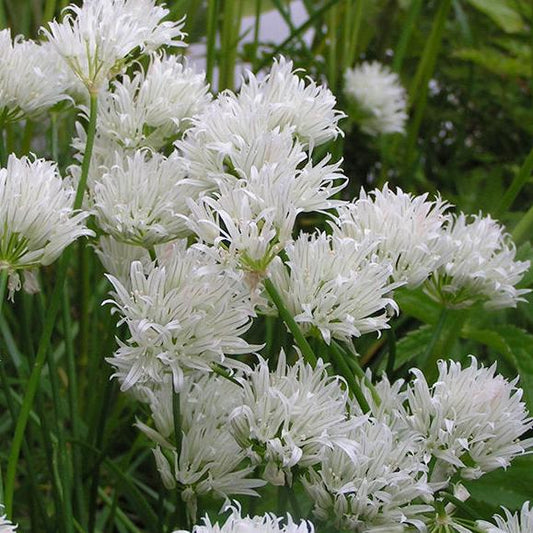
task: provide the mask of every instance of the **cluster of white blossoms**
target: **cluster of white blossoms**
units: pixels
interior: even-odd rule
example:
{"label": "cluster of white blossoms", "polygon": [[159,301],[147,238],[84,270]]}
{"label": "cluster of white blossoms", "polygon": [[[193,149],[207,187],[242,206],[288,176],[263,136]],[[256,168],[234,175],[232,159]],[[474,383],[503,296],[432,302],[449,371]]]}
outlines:
{"label": "cluster of white blossoms", "polygon": [[[0,515],[0,533],[16,533],[17,528],[18,526],[14,524],[8,519],[6,515],[2,515],[1,517]],[[2,505],[0,505],[0,509],[4,509]]]}
{"label": "cluster of white blossoms", "polygon": [[[271,513],[260,516],[242,516],[240,507],[237,505],[228,507],[231,512],[222,526],[217,523],[213,524],[207,515],[203,520],[203,525],[197,525],[192,529],[192,533],[239,533],[243,532],[258,533],[314,533],[314,527],[311,522],[303,520],[299,523],[294,522],[291,516],[287,515],[285,524],[283,518],[278,517]],[[183,530],[172,532],[175,533],[190,533]]]}
{"label": "cluster of white blossoms", "polygon": [[400,83],[399,77],[388,68],[378,62],[365,62],[354,68],[346,70],[344,76],[344,92],[347,98],[356,108],[354,117],[364,132],[373,136],[391,133],[404,133],[405,123],[407,119],[407,99],[406,92]]}
{"label": "cluster of white blossoms", "polygon": [[59,257],[68,245],[80,237],[95,234],[83,225],[89,213],[73,211],[75,190],[59,176],[56,163],[40,159],[20,158],[10,155],[7,164],[7,168],[0,169],[0,270],[6,270],[9,276],[8,284],[11,295],[21,287],[18,271],[23,269],[25,277],[25,288],[29,293],[37,290],[36,280],[32,274],[32,269],[49,265]]}
{"label": "cluster of white blossoms", "polygon": [[478,521],[477,525],[482,533],[527,533],[533,530],[533,508],[530,508],[529,502],[525,502],[522,507],[519,513],[512,513],[505,509],[504,508],[505,518],[499,515],[495,515],[493,518],[495,524],[485,521]]}

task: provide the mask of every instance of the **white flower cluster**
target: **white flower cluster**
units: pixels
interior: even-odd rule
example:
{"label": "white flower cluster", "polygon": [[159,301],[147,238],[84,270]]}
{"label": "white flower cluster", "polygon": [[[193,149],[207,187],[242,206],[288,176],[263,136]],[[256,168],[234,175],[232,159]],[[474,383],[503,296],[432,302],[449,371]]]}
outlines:
{"label": "white flower cluster", "polygon": [[61,22],[51,21],[48,28],[43,28],[42,32],[64,60],[75,75],[90,91],[96,93],[106,86],[109,79],[120,73],[130,59],[130,55],[137,50],[150,53],[163,45],[172,46],[184,46],[182,28],[183,22],[161,21],[170,12],[166,8],[156,5],[155,0],[85,0],[82,6],[69,5]]}
{"label": "white flower cluster", "polygon": [[[0,515],[0,533],[16,533],[16,530],[18,526],[14,524],[8,519],[6,515],[2,515],[1,517]],[[3,510],[3,505],[0,505],[0,509],[1,507]]]}
{"label": "white flower cluster", "polygon": [[525,502],[522,507],[519,514],[515,513],[513,514],[504,508],[505,518],[496,514],[493,518],[496,524],[485,521],[478,521],[477,524],[480,529],[483,533],[527,533],[533,530],[533,508],[530,509],[529,502]]}
{"label": "white flower cluster", "polygon": [[[286,523],[282,523],[283,519],[278,517],[271,513],[260,516],[249,517],[249,516],[242,517],[240,507],[238,505],[229,507],[231,513],[221,527],[217,522],[213,524],[207,516],[203,519],[204,525],[197,525],[192,529],[192,533],[240,533],[244,532],[257,533],[314,533],[314,527],[311,522],[302,520],[299,524],[294,522],[291,516],[287,515]],[[173,533],[189,533],[189,532],[181,530]]]}
{"label": "white flower cluster", "polygon": [[347,69],[344,75],[344,91],[348,99],[357,106],[356,119],[365,133],[373,136],[390,133],[404,133],[405,124],[407,117],[407,102],[406,91],[401,85],[397,74],[394,73],[387,67],[375,61],[370,63],[366,62],[352,69]]}
{"label": "white flower cluster", "polygon": [[18,270],[25,270],[25,288],[30,292],[37,290],[34,279],[27,270],[49,265],[57,259],[68,245],[81,236],[93,235],[92,231],[86,228],[83,223],[89,214],[82,212],[76,213],[73,209],[75,190],[59,176],[56,163],[38,159],[34,160],[26,157],[18,158],[12,155],[8,157],[7,168],[0,169],[0,270],[7,270],[9,277],[9,287],[11,294],[20,289]]}
{"label": "white flower cluster", "polygon": [[115,290],[114,299],[109,301],[121,315],[121,321],[127,324],[131,337],[126,343],[120,341],[120,348],[108,361],[115,367],[123,391],[135,386],[148,386],[161,384],[170,374],[177,392],[184,386],[184,373],[194,370],[211,371],[211,364],[219,364],[231,367],[240,366],[238,362],[225,356],[231,354],[240,354],[252,352],[254,348],[240,337],[250,326],[253,313],[248,291],[240,274],[223,269],[202,252],[195,248],[186,249],[185,241],[179,241],[158,252],[158,264],[152,263],[145,267],[139,260],[131,263],[130,278],[125,284],[113,276],[108,276]]}
{"label": "white flower cluster", "polygon": [[10,29],[0,30],[0,125],[27,117],[33,118],[39,115],[57,103],[68,98],[66,94],[67,86],[65,77],[60,72],[55,63],[49,47],[23,38],[19,36],[12,41]]}

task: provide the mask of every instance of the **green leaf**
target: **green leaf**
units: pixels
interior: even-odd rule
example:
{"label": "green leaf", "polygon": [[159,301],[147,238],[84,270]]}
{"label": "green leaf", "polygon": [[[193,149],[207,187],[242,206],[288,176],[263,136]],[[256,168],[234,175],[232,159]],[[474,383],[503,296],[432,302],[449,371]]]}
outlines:
{"label": "green leaf", "polygon": [[426,324],[437,324],[441,311],[441,306],[432,300],[420,289],[414,290],[404,289],[400,289],[394,292],[394,299],[398,304],[402,312],[411,316]]}
{"label": "green leaf", "polygon": [[423,355],[426,349],[426,346],[430,343],[433,333],[434,327],[430,325],[423,325],[417,329],[409,332],[398,341],[396,345],[396,350],[395,369],[399,368],[410,361],[414,361],[414,359]]}
{"label": "green leaf", "polygon": [[453,55],[460,59],[473,62],[481,66],[492,73],[502,76],[521,77],[530,77],[532,72],[530,62],[518,57],[511,57],[493,48],[484,47],[479,49],[469,48],[463,48],[455,51]]}
{"label": "green leaf", "polygon": [[524,22],[520,14],[514,10],[512,1],[506,0],[467,0],[471,5],[489,17],[502,29],[508,33],[517,33],[524,30]]}
{"label": "green leaf", "polygon": [[487,474],[480,479],[475,481],[462,481],[471,494],[472,499],[492,505],[498,512],[500,506],[504,506],[513,511],[519,509],[526,500],[531,499],[531,488],[533,485],[533,457],[529,456],[516,458],[507,470],[499,469]]}

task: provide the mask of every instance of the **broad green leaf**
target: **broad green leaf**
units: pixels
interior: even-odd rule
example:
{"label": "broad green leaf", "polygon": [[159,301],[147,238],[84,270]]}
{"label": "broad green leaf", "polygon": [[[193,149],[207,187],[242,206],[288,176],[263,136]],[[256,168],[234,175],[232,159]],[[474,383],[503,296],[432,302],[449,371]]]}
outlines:
{"label": "broad green leaf", "polygon": [[431,339],[434,330],[433,326],[428,325],[424,325],[419,328],[408,333],[399,340],[396,345],[396,352],[395,369],[399,368],[410,361],[414,361],[414,359],[423,355]]}
{"label": "broad green leaf", "polygon": [[469,48],[463,48],[455,51],[453,55],[460,59],[473,62],[481,66],[491,72],[501,76],[524,77],[530,77],[532,71],[530,62],[518,57],[511,57],[493,48],[484,47],[479,49]]}
{"label": "broad green leaf", "polygon": [[499,512],[499,506],[504,506],[511,510],[515,510],[521,507],[524,501],[531,500],[532,495],[531,490],[533,486],[533,457],[528,456],[516,458],[507,470],[499,469],[487,474],[480,479],[473,481],[463,481],[464,484],[471,494],[472,499],[483,502],[495,507]]}
{"label": "broad green leaf", "polygon": [[489,17],[502,29],[508,33],[517,33],[523,30],[525,25],[521,16],[513,7],[513,2],[508,0],[467,0],[471,5]]}
{"label": "broad green leaf", "polygon": [[407,314],[427,324],[436,324],[439,318],[441,311],[441,306],[432,300],[420,289],[415,290],[403,289],[395,291],[394,298],[398,304],[402,312]]}

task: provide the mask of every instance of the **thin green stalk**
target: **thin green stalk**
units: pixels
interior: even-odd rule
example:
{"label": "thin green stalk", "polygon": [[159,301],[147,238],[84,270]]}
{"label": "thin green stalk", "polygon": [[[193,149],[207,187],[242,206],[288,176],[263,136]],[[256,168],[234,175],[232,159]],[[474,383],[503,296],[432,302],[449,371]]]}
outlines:
{"label": "thin green stalk", "polygon": [[21,155],[29,155],[31,148],[31,142],[33,135],[33,122],[27,118],[23,133],[21,149]]}
{"label": "thin green stalk", "polygon": [[334,91],[337,85],[337,77],[338,67],[337,63],[339,42],[338,44],[338,29],[339,7],[338,5],[332,8],[328,14],[328,22],[327,26],[329,46],[328,52],[327,71],[328,84],[332,89]]}
{"label": "thin green stalk", "polygon": [[531,177],[533,170],[533,148],[532,148],[521,167],[503,196],[496,211],[496,216],[501,217],[511,206],[521,190]]}
{"label": "thin green stalk", "polygon": [[331,349],[330,353],[334,364],[337,369],[347,382],[348,388],[353,395],[354,395],[362,410],[367,413],[371,410],[369,405],[360,387],[355,378],[354,374],[348,365],[344,357],[344,355],[337,344],[333,341],[331,344]]}
{"label": "thin green stalk", "polygon": [[399,41],[394,50],[394,57],[392,65],[394,71],[400,72],[403,64],[404,59],[406,54],[407,48],[416,25],[417,20],[421,10],[423,0],[412,0],[410,3],[406,21],[402,26],[402,30]]}
{"label": "thin green stalk", "polygon": [[[63,293],[62,320],[66,352],[67,373],[68,381],[68,400],[69,414],[72,430],[73,440],[79,440],[81,433],[79,419],[78,400],[77,393],[78,389],[77,385],[76,366],[73,337],[71,318],[69,311],[70,301],[68,291],[68,286],[66,286]],[[77,513],[83,524],[86,524],[86,515],[85,500],[83,486],[80,451],[77,446],[73,446],[72,453],[73,470],[74,478],[73,482],[77,508]]]}
{"label": "thin green stalk", "polygon": [[219,14],[218,5],[218,0],[208,0],[207,17],[207,29],[206,36],[207,40],[206,47],[206,79],[212,88],[213,82],[213,76],[216,53],[216,39],[218,15]]}
{"label": "thin green stalk", "polygon": [[301,350],[304,358],[311,366],[316,367],[317,359],[311,347],[291,314],[288,310],[281,296],[269,278],[264,278],[264,284],[265,288],[271,300],[277,308],[280,316],[284,321],[293,336],[295,341]]}
{"label": "thin green stalk", "polygon": [[54,17],[55,12],[56,8],[56,0],[46,0],[44,10],[42,23],[44,24],[46,22],[51,21]]}
{"label": "thin green stalk", "polygon": [[512,232],[512,237],[516,245],[520,244],[525,240],[531,237],[531,233],[533,229],[533,205],[524,215],[517,224]]}
{"label": "thin green stalk", "polygon": [[392,323],[387,331],[388,350],[388,354],[386,368],[386,373],[389,377],[393,374],[395,366],[396,352],[396,337],[394,328]]}
{"label": "thin green stalk", "polygon": [[[116,508],[116,515],[118,520],[132,533],[142,533],[128,517],[120,508]],[[98,495],[107,506],[112,506],[113,504],[112,499],[108,495],[105,490],[98,486]]]}
{"label": "thin green stalk", "polygon": [[359,41],[360,31],[362,24],[365,0],[356,0],[355,11],[353,18],[345,16],[345,23],[350,25],[350,31],[344,34],[345,49],[343,69],[352,66],[357,57]]}
{"label": "thin green stalk", "polygon": [[77,188],[73,209],[77,210],[81,208],[83,202],[92,154],[96,130],[98,99],[98,94],[90,91],[90,103],[89,120],[87,132],[87,137],[84,155],[82,162],[80,181]]}
{"label": "thin green stalk", "polygon": [[259,48],[259,36],[261,20],[261,16],[262,10],[261,8],[262,0],[255,0],[255,10],[253,46],[251,54],[252,66],[252,71],[255,72],[257,67],[258,59],[257,55]]}
{"label": "thin green stalk", "polygon": [[12,514],[16,471],[25,429],[37,390],[42,369],[44,365],[61,300],[70,254],[68,249],[60,259],[57,280],[46,315],[46,319],[40,340],[38,350],[26,388],[16,427],[8,460],[5,484],[5,511],[9,518]]}
{"label": "thin green stalk", "polygon": [[5,142],[4,131],[4,127],[0,125],[0,165],[3,169],[6,166],[7,162],[7,154]]}

